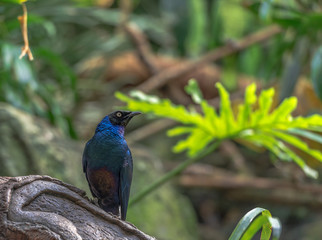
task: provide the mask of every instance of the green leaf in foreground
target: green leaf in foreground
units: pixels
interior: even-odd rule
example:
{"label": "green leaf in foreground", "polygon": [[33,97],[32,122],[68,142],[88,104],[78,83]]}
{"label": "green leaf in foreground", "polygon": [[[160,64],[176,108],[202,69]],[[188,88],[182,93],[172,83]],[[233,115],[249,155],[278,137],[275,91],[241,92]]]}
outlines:
{"label": "green leaf in foreground", "polygon": [[254,145],[265,148],[275,154],[280,160],[293,161],[310,177],[317,178],[318,174],[314,169],[310,168],[298,153],[300,151],[312,156],[322,163],[322,154],[320,150],[310,148],[310,146],[304,143],[301,138],[306,138],[321,144],[322,138],[320,135],[313,132],[322,132],[322,116],[317,114],[306,117],[299,116],[295,118],[291,115],[297,105],[297,99],[293,97],[286,98],[281,104],[272,110],[272,104],[275,91],[273,88],[268,89],[261,92],[257,98],[256,93],[256,85],[253,83],[246,88],[244,102],[238,106],[239,112],[235,114],[232,108],[228,91],[219,83],[216,84],[220,95],[221,102],[219,112],[210,105],[203,98],[197,83],[195,80],[190,80],[189,84],[186,88],[187,92],[193,97],[194,101],[200,105],[201,113],[196,112],[195,108],[188,109],[181,105],[175,105],[168,99],[159,99],[158,97],[147,95],[138,91],[131,92],[131,98],[117,91],[116,97],[122,101],[128,103],[126,107],[130,110],[153,114],[157,116],[172,119],[184,126],[177,126],[167,132],[169,136],[185,135],[186,137],[181,140],[174,146],[173,151],[178,152],[187,151],[189,157],[194,157],[198,155],[212,143],[228,139],[235,140],[239,140],[247,146]]}
{"label": "green leaf in foreground", "polygon": [[261,236],[261,240],[269,240],[271,236],[273,240],[278,240],[280,236],[281,232],[281,225],[278,219],[272,217],[269,211],[265,209],[261,208],[255,208],[247,213],[240,221],[234,230],[229,239],[230,240],[248,240],[252,239],[255,234],[262,228]]}

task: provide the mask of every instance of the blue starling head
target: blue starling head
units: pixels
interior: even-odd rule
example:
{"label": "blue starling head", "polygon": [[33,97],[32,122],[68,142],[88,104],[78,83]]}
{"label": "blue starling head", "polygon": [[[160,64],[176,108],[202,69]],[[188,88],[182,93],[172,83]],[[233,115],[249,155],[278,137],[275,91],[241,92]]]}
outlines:
{"label": "blue starling head", "polygon": [[125,127],[132,118],[133,117],[136,115],[140,114],[140,112],[122,111],[118,110],[118,111],[113,112],[108,115],[109,119],[112,124],[117,126],[117,125]]}
{"label": "blue starling head", "polygon": [[99,132],[107,130],[113,131],[117,131],[123,135],[125,126],[126,126],[133,117],[141,113],[139,112],[123,111],[119,110],[111,113],[105,117],[103,119],[98,125],[96,129],[96,133]]}

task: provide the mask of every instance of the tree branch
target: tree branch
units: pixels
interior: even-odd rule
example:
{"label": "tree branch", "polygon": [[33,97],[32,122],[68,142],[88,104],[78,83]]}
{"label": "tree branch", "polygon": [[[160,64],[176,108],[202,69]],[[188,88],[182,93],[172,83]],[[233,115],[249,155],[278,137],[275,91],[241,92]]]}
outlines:
{"label": "tree branch", "polygon": [[272,203],[294,205],[303,205],[322,209],[322,202],[321,198],[322,194],[322,187],[316,184],[291,182],[286,180],[255,177],[249,177],[236,175],[230,172],[216,168],[212,169],[208,166],[203,169],[192,165],[191,167],[187,169],[179,178],[179,186],[186,188],[211,189],[221,190],[225,191],[225,195],[230,199],[249,201],[257,201]]}
{"label": "tree branch", "polygon": [[154,58],[154,54],[152,53],[150,45],[144,34],[141,31],[136,25],[132,23],[129,23],[124,25],[124,29],[130,38],[136,49],[140,60],[143,63],[150,74],[153,75],[157,73],[159,69],[155,63]]}
{"label": "tree branch", "polygon": [[50,239],[48,240],[57,239],[75,240],[88,239],[135,239],[150,240],[154,239],[139,230],[128,222],[122,221],[117,217],[109,214],[89,202],[85,196],[85,192],[73,186],[47,176],[43,176],[31,175],[33,176],[17,177],[13,178],[9,177],[0,177],[0,239]]}

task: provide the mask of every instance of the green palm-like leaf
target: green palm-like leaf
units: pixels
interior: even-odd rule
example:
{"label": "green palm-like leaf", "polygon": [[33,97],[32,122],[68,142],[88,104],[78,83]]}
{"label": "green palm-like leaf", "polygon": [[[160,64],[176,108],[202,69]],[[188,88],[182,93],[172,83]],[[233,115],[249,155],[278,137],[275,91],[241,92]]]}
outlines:
{"label": "green palm-like leaf", "polygon": [[138,91],[132,92],[130,97],[118,92],[115,97],[127,103],[127,109],[134,111],[140,111],[146,113],[151,113],[159,117],[163,117],[172,119],[184,125],[176,127],[168,131],[168,136],[173,136],[185,134],[188,136],[184,139],[179,141],[174,147],[174,152],[179,152],[186,151],[190,157],[194,157],[199,154],[213,142],[228,139],[238,139],[242,142],[263,147],[270,151],[282,160],[290,161],[292,160],[301,167],[304,172],[309,176],[315,178],[317,177],[317,172],[309,167],[302,158],[291,149],[296,148],[322,162],[322,153],[318,150],[310,148],[307,144],[303,143],[299,137],[306,138],[321,143],[322,137],[312,131],[322,132],[322,117],[319,115],[314,115],[307,117],[298,117],[294,118],[291,114],[297,106],[297,99],[294,97],[287,98],[278,106],[272,110],[273,99],[275,92],[273,88],[268,89],[261,92],[257,98],[256,93],[256,85],[253,83],[246,88],[244,102],[238,106],[239,112],[235,115],[231,106],[230,98],[229,94],[223,86],[219,83],[216,84],[220,95],[221,102],[219,112],[218,112],[204,100],[196,81],[191,80],[185,90],[193,97],[195,103],[200,105],[202,113],[198,113],[194,108],[187,110],[183,105],[173,105],[169,99],[160,99],[154,96],[150,96]]}

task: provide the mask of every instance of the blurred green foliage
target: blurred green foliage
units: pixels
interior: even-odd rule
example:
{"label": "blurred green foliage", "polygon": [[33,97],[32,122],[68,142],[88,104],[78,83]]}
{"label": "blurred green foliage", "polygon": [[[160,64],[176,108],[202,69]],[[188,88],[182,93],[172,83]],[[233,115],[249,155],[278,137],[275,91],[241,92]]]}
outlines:
{"label": "blurred green foliage", "polygon": [[314,89],[318,97],[322,100],[322,45],[315,53],[311,63],[311,76]]}
{"label": "blurred green foliage", "polygon": [[[222,82],[229,89],[236,88],[238,75],[243,74],[268,81],[278,78],[282,80],[281,99],[290,96],[300,74],[310,75],[310,70],[316,92],[320,96],[321,88],[318,71],[320,62],[316,60],[321,40],[319,33],[322,27],[322,16],[318,0],[306,1],[284,1],[272,0],[268,1],[252,0],[209,1],[161,0],[155,1],[139,0],[133,2],[129,19],[145,32],[155,51],[181,57],[197,57],[218,46],[271,24],[278,24],[285,29],[284,33],[273,38],[270,44],[253,46],[218,62],[222,69]],[[111,8],[102,8],[97,6],[97,1],[79,0],[28,1],[28,26],[30,45],[36,61],[16,60],[23,42],[17,17],[22,13],[21,5],[11,3],[22,3],[20,0],[1,1],[0,51],[1,56],[0,89],[0,100],[7,102],[36,115],[47,118],[71,136],[76,137],[72,122],[71,111],[79,101],[79,94],[77,90],[78,77],[82,75],[88,61],[96,57],[107,58],[133,48],[125,36],[118,29],[123,13],[119,1],[111,1]],[[98,68],[90,75],[82,76],[85,81],[92,81],[101,78],[106,69]]]}
{"label": "blurred green foliage", "polygon": [[207,38],[205,38],[206,32],[206,27],[207,19],[205,14],[206,10],[206,1],[204,0],[189,0],[189,6],[188,4],[189,12],[189,21],[190,21],[187,39],[186,44],[186,49],[188,49],[188,54],[192,56],[193,57],[200,55],[203,51],[205,49],[205,45]]}
{"label": "blurred green foliage", "polygon": [[53,47],[46,47],[42,46],[42,40],[49,39],[55,35],[56,29],[54,24],[39,16],[35,15],[29,13],[28,24],[29,22],[29,30],[33,33],[35,30],[40,34],[36,37],[31,37],[31,41],[34,43],[38,40],[38,44],[32,44],[32,48],[37,60],[32,63],[25,58],[19,59],[22,44],[23,46],[20,26],[16,16],[22,15],[22,8],[18,5],[4,4],[0,10],[4,16],[1,20],[0,36],[2,40],[0,42],[0,54],[1,56],[0,63],[3,67],[0,73],[0,101],[8,102],[14,106],[36,115],[46,118],[52,123],[62,128],[65,132],[70,133],[71,136],[76,137],[69,115],[63,112],[61,104],[57,101],[58,95],[72,94],[69,101],[73,101],[77,99],[76,86],[76,75],[62,58],[58,55]]}
{"label": "blurred green foliage", "polygon": [[1,3],[5,3],[16,4],[20,4],[27,1],[28,0],[1,0],[0,4]]}
{"label": "blurred green foliage", "polygon": [[[266,54],[262,51],[260,59],[265,61],[265,70],[263,77],[268,80],[274,77],[281,77],[281,83],[280,100],[291,95],[301,74],[310,75],[309,69],[310,61],[313,52],[317,51],[321,42],[320,32],[322,29],[322,21],[321,4],[320,0],[304,1],[291,1],[268,0],[264,1],[251,1],[245,6],[266,24],[277,24],[285,29],[285,34],[276,40],[270,51],[265,53],[270,57],[266,58],[262,57]],[[248,58],[246,60],[252,60]]]}
{"label": "blurred green foliage", "polygon": [[[131,47],[124,36],[116,30],[120,20],[121,10],[116,8],[106,9],[90,6],[80,1],[62,0],[52,1],[28,1],[27,5],[28,11],[28,23],[29,43],[35,58],[33,62],[23,59],[19,60],[20,50],[23,44],[19,22],[17,17],[23,13],[20,5],[10,3],[20,3],[20,1],[1,1],[0,12],[2,16],[0,20],[0,63],[2,67],[0,73],[0,101],[7,102],[19,108],[41,117],[47,118],[51,123],[56,125],[64,131],[67,135],[76,138],[77,134],[74,129],[72,115],[72,111],[79,100],[79,94],[77,88],[78,78],[84,71],[87,61],[96,57],[110,57]],[[163,24],[160,24],[156,18],[148,16],[134,15],[132,20],[146,31],[151,31],[151,38],[161,41],[168,36]],[[83,77],[84,80],[91,81],[95,80],[107,69],[97,69],[93,75]]]}

